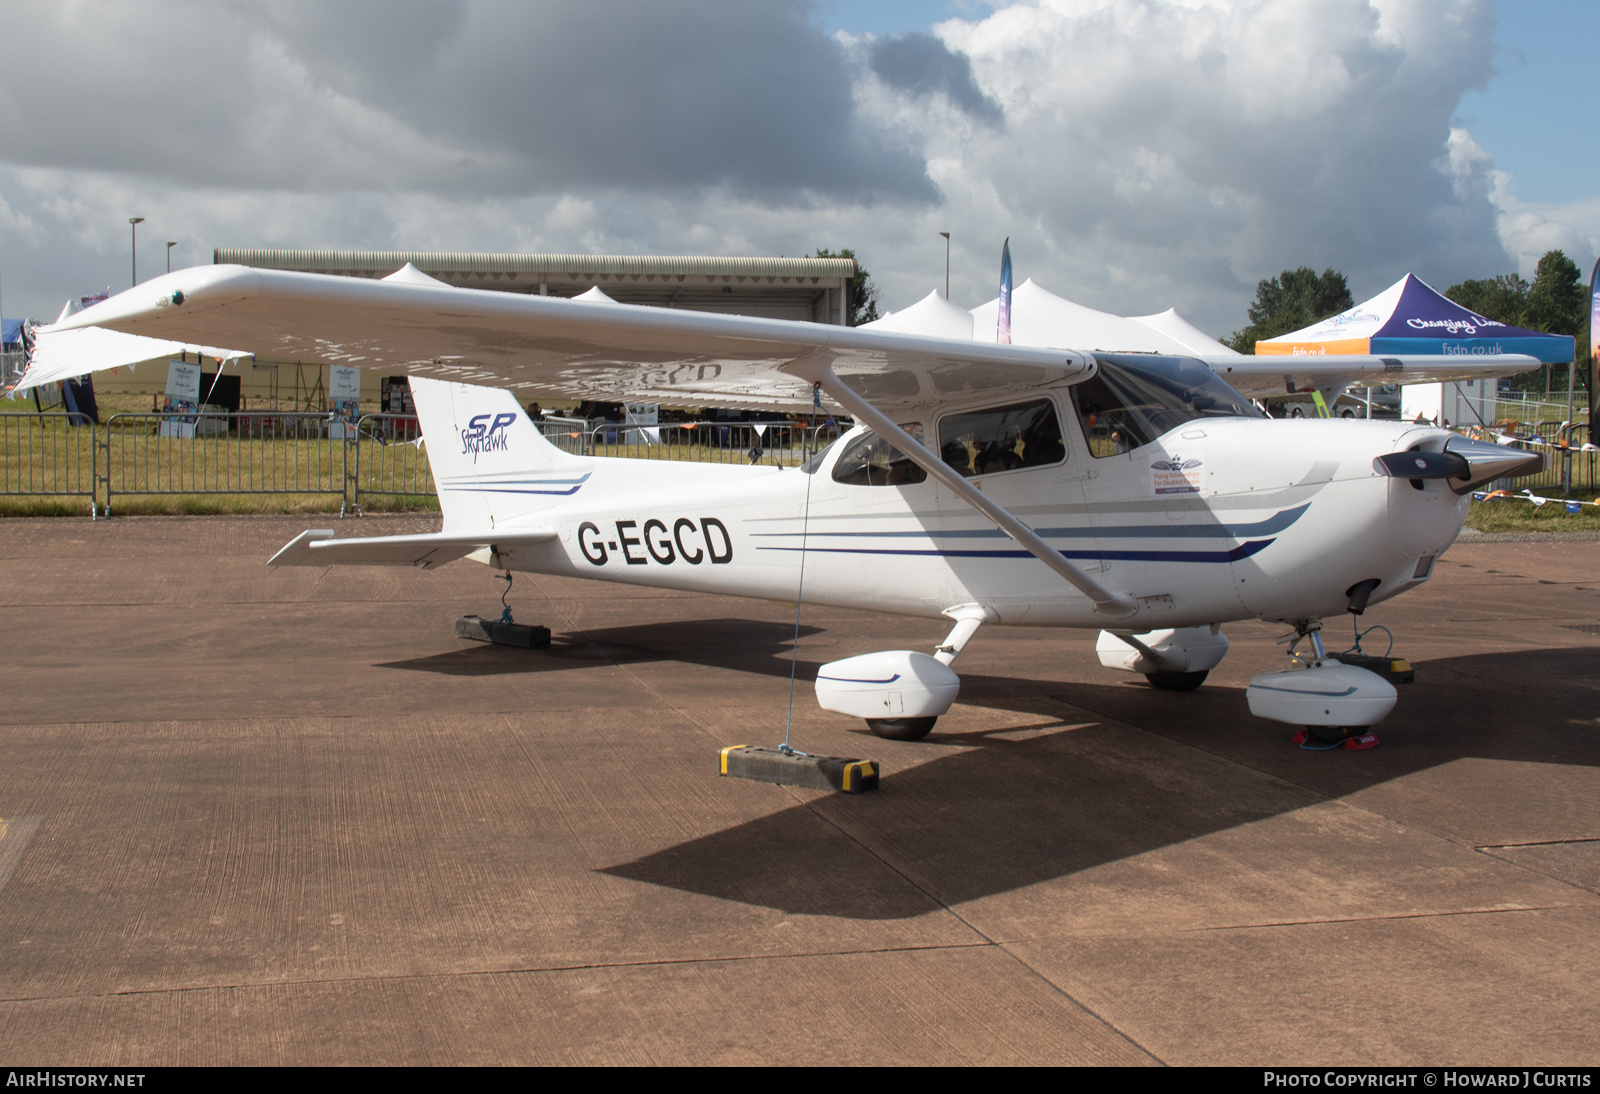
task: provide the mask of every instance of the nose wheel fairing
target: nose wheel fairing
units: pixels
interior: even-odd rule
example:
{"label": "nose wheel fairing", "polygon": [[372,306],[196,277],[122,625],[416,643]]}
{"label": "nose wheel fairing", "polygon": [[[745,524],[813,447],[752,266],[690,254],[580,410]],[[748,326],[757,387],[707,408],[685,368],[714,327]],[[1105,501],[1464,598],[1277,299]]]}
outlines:
{"label": "nose wheel fairing", "polygon": [[1395,687],[1376,673],[1329,660],[1309,667],[1262,674],[1252,677],[1246,693],[1249,710],[1257,717],[1306,727],[1362,727],[1376,725],[1391,712],[1398,698]]}

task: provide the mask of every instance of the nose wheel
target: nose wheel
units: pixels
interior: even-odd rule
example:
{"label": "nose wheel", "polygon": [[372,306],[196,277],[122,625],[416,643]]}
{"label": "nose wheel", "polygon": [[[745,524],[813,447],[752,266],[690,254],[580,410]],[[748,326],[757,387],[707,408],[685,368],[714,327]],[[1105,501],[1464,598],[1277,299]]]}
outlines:
{"label": "nose wheel", "polygon": [[1326,751],[1341,747],[1354,751],[1377,747],[1380,739],[1366,726],[1339,727],[1327,726],[1307,726],[1296,732],[1290,740],[1305,750]]}
{"label": "nose wheel", "polygon": [[1158,690],[1173,692],[1185,692],[1194,690],[1200,687],[1208,676],[1208,670],[1201,671],[1145,674],[1150,686]]}
{"label": "nose wheel", "polygon": [[902,741],[916,741],[925,738],[931,731],[937,721],[937,717],[921,717],[919,718],[884,719],[866,719],[869,729],[880,738]]}

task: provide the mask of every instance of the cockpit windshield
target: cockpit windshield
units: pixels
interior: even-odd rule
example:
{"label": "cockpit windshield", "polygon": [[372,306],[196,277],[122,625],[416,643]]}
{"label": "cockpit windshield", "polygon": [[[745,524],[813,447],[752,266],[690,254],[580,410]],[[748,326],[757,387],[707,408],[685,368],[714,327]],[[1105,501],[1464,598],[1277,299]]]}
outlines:
{"label": "cockpit windshield", "polygon": [[838,442],[840,438],[836,437],[816,451],[802,463],[800,470],[805,473],[810,474],[814,473],[821,467],[824,460]]}
{"label": "cockpit windshield", "polygon": [[1216,417],[1261,417],[1256,409],[1200,360],[1156,356],[1095,354],[1099,367],[1096,376],[1071,388],[1072,398],[1093,456],[1106,457],[1126,452],[1152,442],[1167,431],[1197,419]]}

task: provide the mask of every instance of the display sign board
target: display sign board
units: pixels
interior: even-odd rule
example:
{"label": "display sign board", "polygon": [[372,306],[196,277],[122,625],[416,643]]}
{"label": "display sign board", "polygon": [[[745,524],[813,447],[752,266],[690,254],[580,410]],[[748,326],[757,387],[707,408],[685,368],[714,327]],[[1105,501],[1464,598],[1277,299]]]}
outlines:
{"label": "display sign board", "polygon": [[356,439],[356,424],[359,417],[360,368],[347,366],[329,366],[329,394],[335,418],[330,424],[329,436],[334,439]]}
{"label": "display sign board", "polygon": [[[659,404],[647,404],[627,403],[625,407],[625,424],[630,425],[657,426],[659,421]],[[625,443],[632,444],[646,444],[660,442],[660,429],[628,430]]]}
{"label": "display sign board", "polygon": [[329,397],[334,400],[360,400],[360,368],[345,366],[329,366]]}
{"label": "display sign board", "polygon": [[414,406],[408,376],[384,377],[381,386],[381,404],[383,412],[391,414],[415,414]]}
{"label": "display sign board", "polygon": [[181,361],[169,361],[168,374],[163,411],[174,416],[159,422],[158,436],[178,438],[192,438],[195,434],[195,426],[200,394],[201,368],[198,363],[191,364]]}

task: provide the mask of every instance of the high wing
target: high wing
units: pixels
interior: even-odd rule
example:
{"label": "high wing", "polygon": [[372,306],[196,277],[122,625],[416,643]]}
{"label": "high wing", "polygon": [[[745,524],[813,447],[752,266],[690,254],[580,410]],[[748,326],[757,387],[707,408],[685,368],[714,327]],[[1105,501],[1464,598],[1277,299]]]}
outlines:
{"label": "high wing", "polygon": [[[796,364],[825,365],[890,416],[968,393],[999,394],[1087,378],[1094,370],[1093,357],[1072,350],[997,344],[963,339],[457,288],[408,270],[381,281],[222,265],[197,267],[158,277],[39,331],[31,366],[17,389],[159,357],[182,347],[237,347],[204,350],[209,356],[357,366],[511,388],[529,398],[709,404],[760,409],[800,409],[810,405],[809,387]],[[1510,374],[1538,367],[1537,359],[1520,355],[1227,355],[1201,358],[1242,394],[1260,396],[1319,390],[1329,397],[1348,386],[1458,381]]]}
{"label": "high wing", "polygon": [[513,389],[524,398],[625,401],[801,410],[811,405],[812,374],[821,366],[891,416],[965,394],[1023,391],[1087,378],[1094,373],[1094,358],[1073,351],[988,344],[854,328],[449,287],[425,278],[379,281],[221,265],[192,268],[156,278],[41,330],[34,361],[21,387],[124,363],[99,357],[91,362],[64,349],[65,335],[85,327],[159,339],[235,347],[264,361],[338,364]]}
{"label": "high wing", "polygon": [[1256,397],[1320,391],[1328,398],[1349,387],[1467,381],[1509,375],[1541,367],[1537,358],[1526,355],[1270,355],[1203,356],[1202,360],[1241,394]]}

